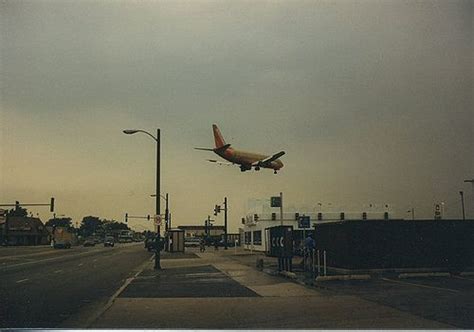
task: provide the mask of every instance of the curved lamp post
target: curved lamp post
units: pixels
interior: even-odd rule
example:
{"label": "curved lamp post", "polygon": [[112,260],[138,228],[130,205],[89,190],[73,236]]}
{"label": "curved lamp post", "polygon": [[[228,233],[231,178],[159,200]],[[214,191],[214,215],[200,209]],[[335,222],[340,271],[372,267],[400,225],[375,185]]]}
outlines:
{"label": "curved lamp post", "polygon": [[[129,134],[129,135],[137,133],[143,133],[151,137],[156,143],[156,152],[157,150],[156,157],[156,191],[155,214],[160,216],[160,200],[159,196],[160,190],[160,129],[158,128],[156,133],[156,137],[146,131],[138,129],[129,129],[123,130],[123,134]],[[155,269],[161,269],[160,262],[160,253],[161,249],[160,236],[160,227],[158,224],[157,229],[158,239],[156,244],[155,259]]]}

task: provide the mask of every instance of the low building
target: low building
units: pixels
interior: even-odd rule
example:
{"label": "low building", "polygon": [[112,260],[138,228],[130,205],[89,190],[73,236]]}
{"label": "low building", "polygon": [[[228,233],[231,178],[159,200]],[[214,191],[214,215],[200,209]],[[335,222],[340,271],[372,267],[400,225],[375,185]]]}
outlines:
{"label": "low building", "polygon": [[185,238],[192,237],[203,237],[207,235],[211,237],[221,237],[225,232],[225,227],[223,226],[207,226],[207,227],[203,225],[188,225],[186,226],[178,226],[178,229],[184,230],[185,235],[184,233]]}
{"label": "low building", "polygon": [[[284,226],[291,226],[293,229],[293,237],[295,249],[302,247],[304,239],[308,232],[313,232],[315,228],[318,224],[332,223],[347,220],[389,220],[390,216],[390,212],[353,212],[349,213],[341,212],[293,212],[283,213],[283,216],[276,212],[270,213],[251,213],[242,219],[243,229],[242,239],[244,248],[248,250],[265,251],[269,251],[268,241],[269,237],[267,230],[272,227],[283,225]],[[304,227],[300,221],[301,217],[305,217],[309,218],[309,224]]]}
{"label": "low building", "polygon": [[0,224],[0,234],[1,242],[10,245],[32,245],[49,244],[50,238],[50,234],[39,218],[27,217],[21,217],[9,216],[7,221],[2,221]]}

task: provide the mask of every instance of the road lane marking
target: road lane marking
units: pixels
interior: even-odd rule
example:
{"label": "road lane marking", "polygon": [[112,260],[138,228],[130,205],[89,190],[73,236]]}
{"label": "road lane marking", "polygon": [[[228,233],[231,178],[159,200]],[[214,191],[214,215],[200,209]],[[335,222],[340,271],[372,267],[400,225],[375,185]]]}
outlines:
{"label": "road lane marking", "polygon": [[30,280],[28,279],[24,279],[16,281],[16,283],[20,283]]}
{"label": "road lane marking", "polygon": [[461,292],[457,290],[456,290],[438,287],[430,286],[419,284],[402,281],[394,280],[386,278],[381,278],[382,280],[390,282],[397,283],[401,284],[414,286],[431,289],[446,291],[457,293]]}
{"label": "road lane marking", "polygon": [[58,270],[54,271],[54,273],[60,273],[64,271],[62,270]]}
{"label": "road lane marking", "polygon": [[78,266],[82,266],[83,264],[84,263],[80,263],[79,265],[78,263]]}

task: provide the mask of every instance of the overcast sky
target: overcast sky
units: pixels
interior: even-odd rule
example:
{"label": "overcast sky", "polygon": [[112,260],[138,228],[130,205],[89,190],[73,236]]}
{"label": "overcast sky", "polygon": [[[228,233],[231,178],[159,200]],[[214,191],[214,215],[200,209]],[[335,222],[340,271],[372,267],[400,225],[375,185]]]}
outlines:
{"label": "overcast sky", "polygon": [[[0,3],[1,26],[0,203],[47,202],[52,195],[56,198],[56,213],[70,216],[78,223],[86,214],[123,221],[125,212],[136,215],[153,214],[155,182],[155,143],[145,135],[124,135],[121,130],[134,127],[155,133],[160,127],[162,139],[162,193],[169,192],[174,225],[200,224],[227,195],[229,202],[230,231],[236,232],[250,198],[265,198],[284,192],[285,204],[312,209],[319,202],[344,208],[389,203],[401,219],[411,216],[405,212],[415,206],[417,217],[432,218],[434,202],[445,202],[447,217],[461,217],[459,190],[464,190],[469,216],[474,217],[474,200],[470,186],[462,181],[474,177],[473,128],[473,1],[72,1],[4,1]],[[216,157],[210,152],[193,150],[194,146],[213,147],[212,123],[218,124],[227,143],[244,150],[269,154],[285,150],[284,167],[277,176],[269,170],[241,173],[238,168],[214,165],[205,160]],[[30,209],[46,221],[51,215],[46,208]],[[143,228],[147,223],[133,220],[132,227]]]}

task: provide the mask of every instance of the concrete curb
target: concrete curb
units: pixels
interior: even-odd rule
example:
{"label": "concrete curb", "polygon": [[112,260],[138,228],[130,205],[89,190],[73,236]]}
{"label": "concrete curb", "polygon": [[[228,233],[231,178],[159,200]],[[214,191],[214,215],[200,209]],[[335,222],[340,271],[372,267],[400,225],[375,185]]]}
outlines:
{"label": "concrete curb", "polygon": [[450,273],[446,272],[428,272],[426,273],[403,273],[399,274],[398,278],[401,279],[409,278],[422,277],[450,277],[451,275]]}
{"label": "concrete curb", "polygon": [[345,275],[325,276],[318,276],[315,280],[318,282],[324,281],[343,280],[367,280],[371,279],[371,276],[367,274],[361,274],[357,275]]}

